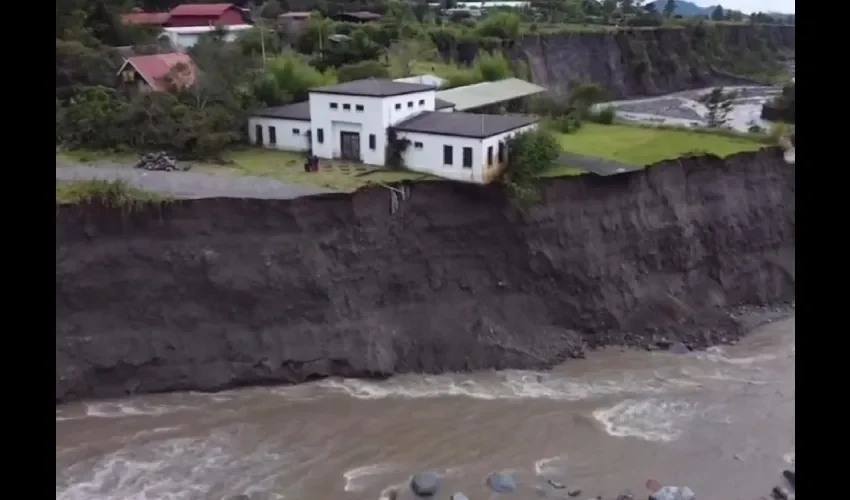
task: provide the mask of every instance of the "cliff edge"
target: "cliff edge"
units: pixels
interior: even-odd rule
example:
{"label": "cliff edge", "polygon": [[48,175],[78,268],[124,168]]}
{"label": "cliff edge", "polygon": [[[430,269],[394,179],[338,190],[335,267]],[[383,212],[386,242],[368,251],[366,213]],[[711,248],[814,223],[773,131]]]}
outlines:
{"label": "cliff edge", "polygon": [[84,205],[56,206],[56,402],[175,390],[212,390],[245,385],[299,382],[325,376],[384,376],[400,372],[433,372],[498,368],[545,368],[595,346],[618,342],[637,346],[663,338],[700,346],[736,337],[743,329],[727,312],[733,306],[793,301],[795,282],[795,166],[784,164],[781,150],[769,149],[726,158],[696,157],[664,162],[643,171],[611,177],[586,176],[545,182],[543,203],[522,214],[513,209],[500,186],[479,187],[440,182],[415,184],[395,215],[390,213],[390,193],[385,187],[291,200],[200,199],[180,201],[130,212]]}
{"label": "cliff edge", "polygon": [[512,50],[512,58],[527,62],[532,81],[555,91],[567,91],[572,81],[590,81],[607,88],[616,99],[656,95],[717,85],[734,85],[751,84],[777,70],[780,58],[795,52],[795,26],[706,24],[685,28],[666,28],[621,30],[611,33],[580,33],[527,35],[517,41]]}

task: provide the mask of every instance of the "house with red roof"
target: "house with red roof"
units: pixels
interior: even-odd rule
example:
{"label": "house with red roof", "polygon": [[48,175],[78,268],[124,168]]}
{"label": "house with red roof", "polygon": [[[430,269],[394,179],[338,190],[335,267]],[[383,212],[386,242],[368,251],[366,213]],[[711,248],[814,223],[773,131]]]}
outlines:
{"label": "house with red roof", "polygon": [[241,9],[234,4],[223,3],[219,4],[180,4],[167,13],[158,13],[144,12],[139,9],[135,9],[131,12],[121,16],[122,23],[126,25],[142,25],[164,27],[198,27],[244,25],[249,23]]}
{"label": "house with red roof", "polygon": [[187,53],[171,53],[135,56],[127,58],[117,73],[120,85],[131,90],[140,92],[165,91],[175,86],[184,87],[194,84],[198,73],[198,69],[194,62]]}
{"label": "house with red roof", "polygon": [[246,24],[246,20],[241,9],[233,4],[185,4],[179,5],[170,11],[167,26],[172,27],[185,27],[208,26],[214,25],[218,26],[241,25]]}

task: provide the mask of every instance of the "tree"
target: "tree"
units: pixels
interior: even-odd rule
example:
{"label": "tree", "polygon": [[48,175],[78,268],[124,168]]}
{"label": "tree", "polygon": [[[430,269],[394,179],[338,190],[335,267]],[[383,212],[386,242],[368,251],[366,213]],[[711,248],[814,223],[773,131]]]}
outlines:
{"label": "tree", "polygon": [[675,13],[677,5],[675,0],[667,0],[665,5],[663,9],[663,13],[665,17],[672,17]]}
{"label": "tree", "polygon": [[733,93],[726,93],[721,86],[712,90],[707,99],[706,106],[709,111],[707,118],[707,125],[711,128],[721,128],[725,127],[727,120],[727,115],[731,109],[733,97],[735,97]]}
{"label": "tree", "polygon": [[338,81],[340,83],[368,78],[387,78],[390,76],[386,67],[379,62],[374,60],[368,60],[352,64],[340,66],[336,72]]}
{"label": "tree", "polygon": [[717,5],[711,14],[711,20],[716,21],[723,21],[724,19],[724,10],[722,6],[721,5]]}
{"label": "tree", "polygon": [[406,39],[397,41],[392,43],[387,51],[387,56],[392,74],[401,77],[411,76],[413,70],[413,66],[417,61],[422,62],[433,60],[437,55],[436,49],[429,40],[421,39]]}

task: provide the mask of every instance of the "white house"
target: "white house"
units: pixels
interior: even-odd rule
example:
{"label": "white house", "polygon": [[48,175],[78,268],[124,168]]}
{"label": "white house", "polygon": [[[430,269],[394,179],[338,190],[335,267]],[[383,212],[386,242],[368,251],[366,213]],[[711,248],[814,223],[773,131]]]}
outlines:
{"label": "white house", "polygon": [[494,179],[506,164],[505,141],[516,134],[536,128],[540,118],[527,115],[492,115],[452,112],[453,105],[436,98],[435,86],[380,79],[365,79],[311,89],[308,101],[256,111],[249,119],[249,135],[252,143],[265,147],[291,151],[311,151],[319,158],[340,159],[380,166],[386,165],[388,130],[393,130],[397,138],[410,141],[403,155],[405,168],[454,180],[484,184]]}
{"label": "white house", "polygon": [[168,40],[175,49],[187,49],[197,44],[200,37],[216,30],[221,29],[225,31],[225,41],[231,42],[235,41],[241,32],[253,28],[253,25],[246,25],[200,26],[174,27],[169,27],[163,28],[163,32],[159,38]]}

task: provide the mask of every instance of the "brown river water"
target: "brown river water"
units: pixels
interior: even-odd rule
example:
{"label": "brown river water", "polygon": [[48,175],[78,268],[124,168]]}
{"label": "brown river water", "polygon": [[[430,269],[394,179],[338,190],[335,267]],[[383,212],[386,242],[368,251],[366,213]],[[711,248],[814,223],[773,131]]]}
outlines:
{"label": "brown river water", "polygon": [[[759,329],[737,344],[688,354],[607,350],[543,373],[515,371],[441,376],[403,376],[380,382],[337,379],[290,387],[250,389],[214,394],[181,393],[60,406],[56,409],[57,453],[56,498],[63,500],[216,500],[245,492],[253,499],[376,500],[387,487],[405,484],[413,471],[435,470],[444,476],[439,500],[461,490],[472,500],[497,498],[484,487],[485,476],[496,470],[513,470],[520,483],[516,493],[498,498],[537,498],[533,488],[547,476],[584,491],[578,498],[613,497],[627,488],[645,498],[644,481],[651,476],[668,483],[691,486],[700,500],[754,500],[768,493],[779,480],[780,471],[795,459],[795,321],[792,317]],[[399,498],[413,498],[406,491]]]}

